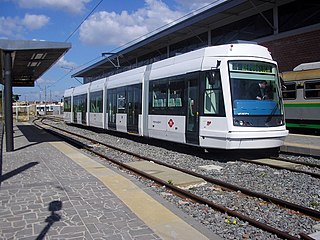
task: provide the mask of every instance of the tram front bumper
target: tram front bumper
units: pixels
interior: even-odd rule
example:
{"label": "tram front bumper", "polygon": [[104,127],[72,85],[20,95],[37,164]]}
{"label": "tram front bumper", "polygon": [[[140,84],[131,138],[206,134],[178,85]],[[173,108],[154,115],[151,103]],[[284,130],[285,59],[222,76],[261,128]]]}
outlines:
{"label": "tram front bumper", "polygon": [[283,130],[279,131],[268,131],[246,132],[231,132],[215,134],[216,133],[205,134],[201,135],[199,141],[200,139],[200,146],[208,148],[231,149],[259,149],[276,148],[282,146],[284,143],[285,138],[288,134],[288,130]]}

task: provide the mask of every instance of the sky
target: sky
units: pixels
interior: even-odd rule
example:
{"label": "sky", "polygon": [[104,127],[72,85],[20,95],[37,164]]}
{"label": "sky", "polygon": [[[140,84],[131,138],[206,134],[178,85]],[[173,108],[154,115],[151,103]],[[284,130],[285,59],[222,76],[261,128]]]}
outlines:
{"label": "sky", "polygon": [[79,86],[82,79],[74,79],[71,75],[101,60],[103,52],[115,52],[147,34],[154,34],[156,29],[172,25],[184,17],[198,12],[218,1],[215,0],[102,0],[0,0],[0,39],[17,40],[41,40],[53,42],[69,42],[73,46],[63,57],[35,82],[35,87],[13,87],[13,93],[21,95],[19,100],[24,101],[49,100],[59,101],[63,98],[64,90],[73,87]]}

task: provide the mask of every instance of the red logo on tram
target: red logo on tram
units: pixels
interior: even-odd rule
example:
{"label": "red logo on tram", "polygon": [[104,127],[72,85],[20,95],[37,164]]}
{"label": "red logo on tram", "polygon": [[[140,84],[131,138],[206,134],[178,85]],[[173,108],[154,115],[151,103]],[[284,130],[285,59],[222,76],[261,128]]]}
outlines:
{"label": "red logo on tram", "polygon": [[174,125],[174,122],[171,118],[168,122],[168,124],[170,128]]}

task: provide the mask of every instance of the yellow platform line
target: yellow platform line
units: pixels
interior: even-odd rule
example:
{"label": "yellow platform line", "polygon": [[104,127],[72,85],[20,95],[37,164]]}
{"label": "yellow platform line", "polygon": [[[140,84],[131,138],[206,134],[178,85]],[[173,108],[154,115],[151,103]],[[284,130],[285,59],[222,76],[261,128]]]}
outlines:
{"label": "yellow platform line", "polygon": [[51,142],[50,144],[52,145],[71,159],[91,174],[97,178],[106,186],[122,201],[148,226],[162,239],[167,240],[177,239],[194,240],[209,239],[201,233],[154,199],[129,180],[90,158],[72,147],[62,142]]}

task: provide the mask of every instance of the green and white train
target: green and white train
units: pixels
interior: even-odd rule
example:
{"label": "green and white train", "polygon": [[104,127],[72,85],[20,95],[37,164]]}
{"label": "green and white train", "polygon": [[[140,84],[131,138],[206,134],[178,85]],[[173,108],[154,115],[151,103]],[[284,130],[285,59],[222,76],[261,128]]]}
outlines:
{"label": "green and white train", "polygon": [[284,82],[283,96],[284,100],[286,124],[287,128],[293,130],[306,130],[311,131],[317,134],[320,134],[320,62],[316,63],[310,63],[302,64],[298,66],[292,71],[288,72],[284,72],[281,74]]}

